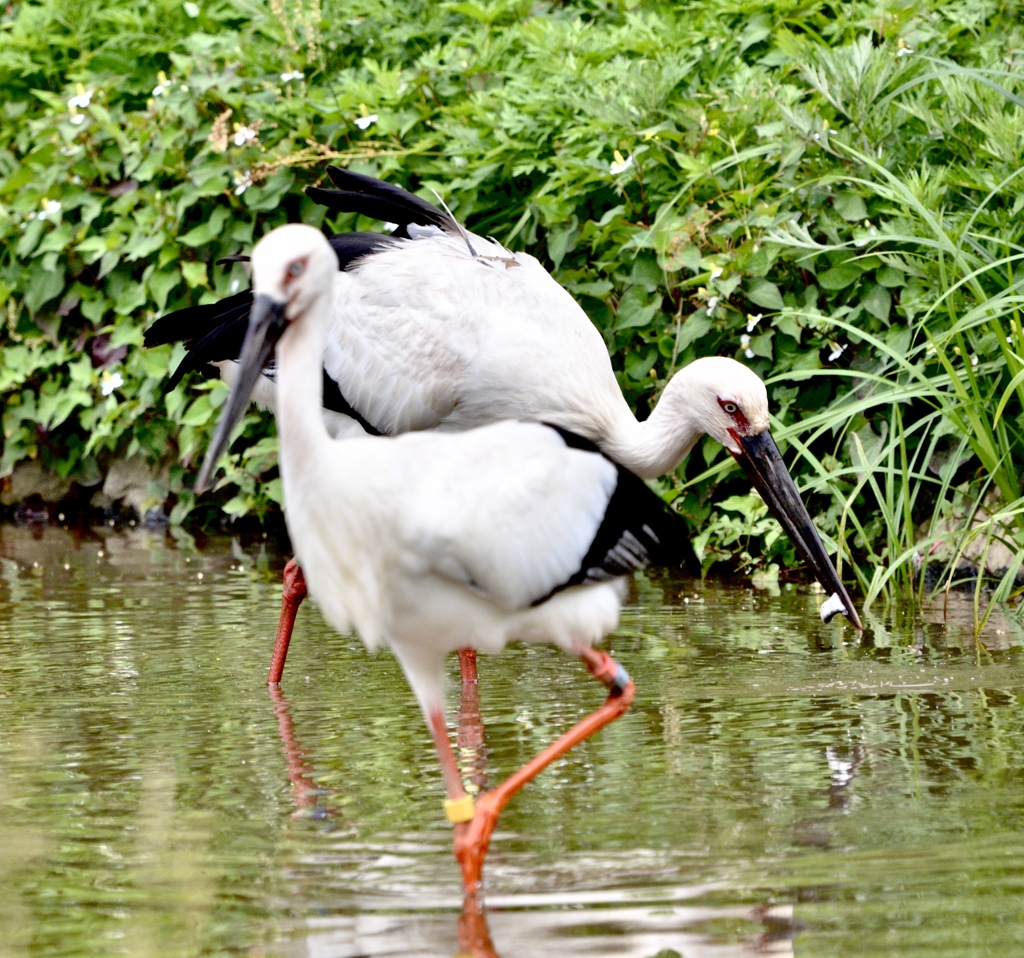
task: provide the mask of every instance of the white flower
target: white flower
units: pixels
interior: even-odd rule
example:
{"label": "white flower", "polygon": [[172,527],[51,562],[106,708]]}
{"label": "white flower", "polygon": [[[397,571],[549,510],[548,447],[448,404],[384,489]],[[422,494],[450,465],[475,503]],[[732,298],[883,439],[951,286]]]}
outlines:
{"label": "white flower", "polygon": [[282,73],[280,76],[281,81],[287,83],[296,80],[304,80],[304,75],[303,71],[295,70],[297,71],[293,71]]}
{"label": "white flower", "polygon": [[609,172],[613,175],[617,175],[631,168],[634,162],[634,158],[632,154],[625,158],[622,155],[617,149],[613,153],[613,161],[609,167]]}
{"label": "white flower", "polygon": [[253,185],[250,170],[243,173],[236,171],[233,174],[233,178],[236,185],[234,191],[235,196],[242,195],[249,186]]}
{"label": "white flower", "polygon": [[710,275],[710,280],[714,280],[718,278],[722,275],[723,271],[721,267],[715,266]]}
{"label": "white flower", "polygon": [[707,304],[707,312],[710,316],[719,303],[719,296],[713,296],[708,299]]}
{"label": "white flower", "polygon": [[365,116],[357,117],[354,122],[362,130],[366,130],[373,124],[377,122],[379,118],[378,114],[374,113]]}
{"label": "white flower", "polygon": [[152,96],[157,97],[162,96],[166,92],[168,85],[166,82],[162,82],[152,89]]}
{"label": "white flower", "polygon": [[972,354],[970,358],[971,363],[972,367],[976,367],[979,362],[978,356],[976,354]]}
{"label": "white flower", "polygon": [[755,353],[750,348],[751,337],[745,333],[740,336],[740,345],[743,350],[746,358],[751,359],[755,357]]}
{"label": "white flower", "polygon": [[84,122],[86,118],[84,114],[77,113],[70,116],[70,122],[74,125],[80,125]]}
{"label": "white flower", "polygon": [[848,344],[844,344],[832,343],[832,350],[828,357],[828,362],[833,362],[839,358],[848,347]]}
{"label": "white flower", "polygon": [[82,184],[82,178],[76,174],[72,176],[70,181],[72,184],[77,186]]}
{"label": "white flower", "polygon": [[59,213],[62,207],[60,202],[55,200],[45,199],[41,202],[42,210],[38,215],[39,220],[45,220]]}
{"label": "white flower", "polygon": [[68,106],[80,109],[86,109],[90,104],[93,91],[89,90],[82,90],[80,87],[78,94],[68,100]]}
{"label": "white flower", "polygon": [[758,314],[748,315],[748,319],[746,329],[748,333],[753,331],[762,318],[762,313],[756,313]]}
{"label": "white flower", "polygon": [[236,146],[243,146],[248,142],[257,138],[257,130],[249,126],[241,126],[236,128],[233,141]]}
{"label": "white flower", "polygon": [[120,372],[111,373],[105,370],[101,375],[101,392],[103,396],[109,396],[117,389],[124,385],[124,380]]}

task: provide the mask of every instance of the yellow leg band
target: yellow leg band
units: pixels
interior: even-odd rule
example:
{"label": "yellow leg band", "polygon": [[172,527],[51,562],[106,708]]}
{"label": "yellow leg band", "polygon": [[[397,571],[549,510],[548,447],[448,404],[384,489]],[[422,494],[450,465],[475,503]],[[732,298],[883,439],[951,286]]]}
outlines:
{"label": "yellow leg band", "polygon": [[449,822],[453,824],[463,823],[472,820],[474,813],[474,803],[473,798],[469,795],[465,795],[460,798],[445,800],[443,804],[446,816]]}

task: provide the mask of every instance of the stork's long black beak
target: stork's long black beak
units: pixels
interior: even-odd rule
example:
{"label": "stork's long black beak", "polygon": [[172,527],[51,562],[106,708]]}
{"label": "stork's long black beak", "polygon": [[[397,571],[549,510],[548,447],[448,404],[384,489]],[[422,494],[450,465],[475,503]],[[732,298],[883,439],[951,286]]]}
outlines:
{"label": "stork's long black beak", "polygon": [[742,452],[733,454],[775,517],[781,524],[829,597],[822,607],[822,617],[826,622],[839,613],[844,613],[857,631],[863,631],[863,626],[851,599],[828,555],[770,432],[766,430],[759,435],[740,438]]}
{"label": "stork's long black beak", "polygon": [[284,312],[285,305],[261,294],[254,297],[250,313],[249,323],[238,362],[238,374],[222,412],[195,486],[197,495],[207,490],[216,463],[229,444],[232,431],[244,413],[255,385],[287,324]]}

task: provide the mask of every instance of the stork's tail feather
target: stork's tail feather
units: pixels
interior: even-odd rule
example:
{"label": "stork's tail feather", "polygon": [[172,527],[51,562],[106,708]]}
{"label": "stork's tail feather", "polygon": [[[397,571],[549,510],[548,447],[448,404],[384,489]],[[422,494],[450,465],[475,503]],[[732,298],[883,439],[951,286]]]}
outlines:
{"label": "stork's tail feather", "polygon": [[459,233],[457,224],[447,213],[401,187],[367,176],[333,166],[328,168],[328,172],[337,189],[310,187],[305,191],[311,199],[335,212],[353,212],[385,222],[397,223],[399,228],[394,235],[408,236],[408,226],[434,226],[448,233]]}

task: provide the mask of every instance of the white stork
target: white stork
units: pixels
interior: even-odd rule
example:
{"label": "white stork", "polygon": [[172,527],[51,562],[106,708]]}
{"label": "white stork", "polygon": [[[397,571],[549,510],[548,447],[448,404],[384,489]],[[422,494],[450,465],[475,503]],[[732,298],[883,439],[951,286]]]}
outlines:
{"label": "white stork", "polygon": [[[196,484],[202,492],[275,347],[280,461],[288,528],[311,592],[327,621],[340,632],[355,628],[369,649],[389,645],[400,662],[433,734],[448,796],[444,809],[456,829],[454,848],[468,898],[476,895],[482,879],[482,863],[499,814],[511,797],[557,757],[625,712],[635,695],[629,675],[607,654],[592,647],[616,625],[625,590],[624,576],[658,558],[671,515],[642,481],[600,453],[589,441],[557,427],[509,420],[458,433],[414,432],[394,437],[331,438],[322,415],[322,356],[332,321],[331,299],[358,276],[337,273],[336,260],[323,234],[307,225],[289,225],[270,232],[252,251],[253,304],[235,379]],[[496,653],[511,641],[550,642],[578,657],[609,690],[608,701],[496,788],[474,801],[464,790],[447,732],[443,685],[446,654],[467,647]]]}
{"label": "white stork", "polygon": [[[860,630],[860,619],[824,548],[768,429],[767,400],[764,384],[750,369],[729,358],[706,358],[693,362],[671,378],[647,421],[638,422],[619,389],[602,336],[576,302],[530,254],[510,252],[493,241],[468,233],[448,214],[404,190],[367,176],[330,168],[338,190],[309,189],[311,197],[333,209],[358,212],[399,224],[394,234],[350,233],[330,237],[340,268],[332,278],[335,296],[333,319],[323,359],[324,408],[332,434],[395,434],[431,428],[462,430],[509,417],[553,423],[595,442],[610,458],[640,477],[653,478],[675,469],[704,432],[722,442],[746,472],[830,597],[822,609],[825,620],[840,611]],[[171,381],[172,386],[190,369],[217,362],[230,383],[247,321],[251,293],[246,291],[215,304],[187,309],[163,317],[147,333],[147,344],[185,339],[191,349]],[[268,683],[280,682],[296,610],[306,592],[300,568],[292,561],[286,569],[282,612]],[[257,385],[257,401],[273,408],[273,368]]]}

